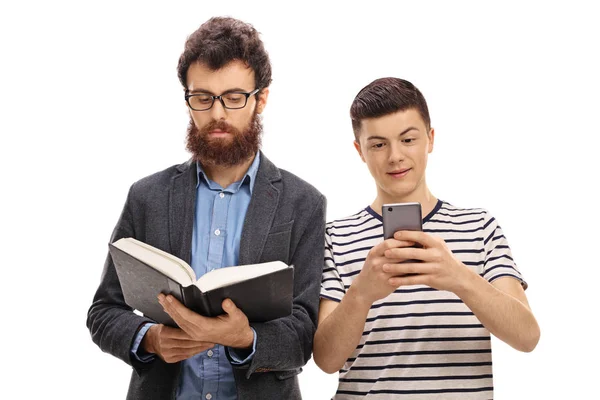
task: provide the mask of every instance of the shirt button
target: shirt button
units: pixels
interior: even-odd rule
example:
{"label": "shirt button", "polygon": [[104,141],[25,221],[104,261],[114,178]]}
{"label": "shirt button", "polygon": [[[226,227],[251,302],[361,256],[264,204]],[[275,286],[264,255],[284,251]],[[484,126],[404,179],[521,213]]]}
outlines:
{"label": "shirt button", "polygon": [[207,400],[211,400],[212,399],[212,395],[209,393],[208,394],[207,393],[205,397]]}
{"label": "shirt button", "polygon": [[215,230],[214,234],[217,236],[219,236],[221,233],[219,229],[218,229],[216,230]]}
{"label": "shirt button", "polygon": [[208,350],[207,355],[209,356],[207,357],[212,357],[214,353],[213,352],[212,350]]}
{"label": "shirt button", "polygon": [[222,191],[220,194],[219,192],[219,197],[222,198],[226,197],[225,196],[225,195]]}

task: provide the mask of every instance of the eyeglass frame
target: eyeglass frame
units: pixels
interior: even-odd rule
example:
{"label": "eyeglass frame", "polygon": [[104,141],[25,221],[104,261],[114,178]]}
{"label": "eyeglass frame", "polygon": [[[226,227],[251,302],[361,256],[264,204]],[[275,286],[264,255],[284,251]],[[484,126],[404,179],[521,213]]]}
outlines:
{"label": "eyeglass frame", "polygon": [[[188,90],[186,90],[185,99],[187,104],[189,108],[195,111],[208,111],[214,106],[214,102],[218,99],[221,103],[224,109],[232,110],[236,110],[245,108],[247,104],[249,97],[258,93],[262,88],[257,88],[250,92],[234,91],[236,90],[226,92],[219,95],[212,95],[208,93],[204,93],[190,94]],[[189,98],[200,95],[205,96],[209,96],[213,99],[210,107],[200,110],[193,108],[190,103]],[[245,96],[245,101],[243,106],[239,107],[232,108],[226,106],[224,101],[222,97],[229,94],[237,94]]]}

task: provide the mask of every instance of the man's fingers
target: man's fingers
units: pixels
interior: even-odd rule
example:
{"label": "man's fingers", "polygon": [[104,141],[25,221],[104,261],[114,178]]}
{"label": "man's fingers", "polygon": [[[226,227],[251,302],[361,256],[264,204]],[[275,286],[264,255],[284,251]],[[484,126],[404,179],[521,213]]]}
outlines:
{"label": "man's fingers", "polygon": [[172,317],[176,316],[184,318],[189,317],[188,313],[194,313],[178,301],[178,299],[171,295],[165,295],[161,293],[158,296],[159,303],[160,303],[165,311]]}
{"label": "man's fingers", "polygon": [[201,352],[205,351],[214,347],[216,345],[213,343],[202,342],[204,343],[202,345],[197,347],[196,349],[198,353]]}
{"label": "man's fingers", "polygon": [[187,333],[181,329],[163,325],[160,332],[161,337],[164,341],[164,339],[185,340],[191,341],[195,340]]}
{"label": "man's fingers", "polygon": [[178,301],[174,296],[170,295],[165,296],[162,292],[158,297],[159,302],[167,314],[169,314],[182,330],[191,335],[194,331],[196,324],[202,324],[202,319],[206,318],[190,310]]}
{"label": "man's fingers", "polygon": [[[166,313],[174,320],[181,329],[185,330],[184,326],[187,322],[184,317],[180,314],[179,309],[180,303],[175,299],[172,300],[178,303],[172,303],[168,301],[166,296],[161,293],[158,297],[159,302],[163,308]],[[167,296],[170,298],[173,296]]]}
{"label": "man's fingers", "polygon": [[188,347],[179,347],[170,349],[169,353],[175,355],[180,355],[189,357],[214,347],[214,344],[210,343],[202,342],[196,342],[194,346]]}
{"label": "man's fingers", "polygon": [[195,346],[187,348],[183,348],[165,349],[160,356],[165,362],[169,363],[173,363],[177,362],[182,361],[191,357],[207,350],[215,346],[211,343],[201,342],[196,342]]}
{"label": "man's fingers", "polygon": [[237,312],[240,311],[237,307],[233,302],[233,301],[229,299],[225,299],[222,303],[222,307],[225,312],[226,313],[231,316]]}
{"label": "man's fingers", "polygon": [[200,347],[210,348],[214,346],[214,343],[204,342],[199,341],[195,340],[187,340],[173,339],[165,338],[167,339],[162,339],[161,343],[161,347],[165,349],[192,349]]}

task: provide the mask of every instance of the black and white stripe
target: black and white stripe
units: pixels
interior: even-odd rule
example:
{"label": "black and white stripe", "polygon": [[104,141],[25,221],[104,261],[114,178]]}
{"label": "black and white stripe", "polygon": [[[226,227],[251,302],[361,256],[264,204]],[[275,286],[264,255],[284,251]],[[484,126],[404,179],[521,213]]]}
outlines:
{"label": "black and white stripe", "polygon": [[[333,399],[377,398],[420,399],[430,398],[443,399],[489,399],[493,397],[492,360],[490,334],[462,301],[453,293],[418,285],[399,288],[389,296],[373,304],[367,318],[360,343],[340,371],[339,387]],[[439,200],[437,206],[424,220],[423,228],[426,233],[443,238],[456,257],[468,267],[490,282],[508,276],[516,279],[526,286],[515,264],[506,239],[498,223],[486,210],[460,208]],[[360,271],[370,249],[383,240],[383,228],[380,216],[368,207],[355,215],[328,223],[326,230],[325,263],[322,282],[321,297],[339,302]]]}

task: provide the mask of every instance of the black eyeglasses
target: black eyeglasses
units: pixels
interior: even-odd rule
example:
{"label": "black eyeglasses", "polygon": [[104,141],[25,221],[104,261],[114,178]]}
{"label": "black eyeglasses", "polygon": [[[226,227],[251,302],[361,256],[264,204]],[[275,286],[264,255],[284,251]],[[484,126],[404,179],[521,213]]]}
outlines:
{"label": "black eyeglasses", "polygon": [[205,111],[211,109],[215,101],[217,98],[225,109],[241,109],[245,107],[249,97],[259,92],[260,88],[258,88],[250,92],[242,92],[236,91],[230,92],[220,95],[213,95],[205,93],[191,94],[186,93],[185,98],[188,105],[192,110],[199,111]]}

